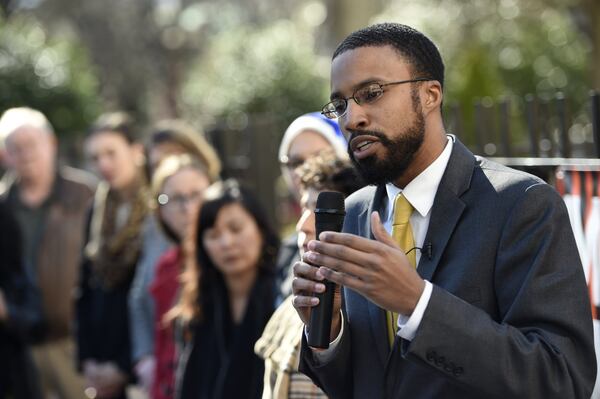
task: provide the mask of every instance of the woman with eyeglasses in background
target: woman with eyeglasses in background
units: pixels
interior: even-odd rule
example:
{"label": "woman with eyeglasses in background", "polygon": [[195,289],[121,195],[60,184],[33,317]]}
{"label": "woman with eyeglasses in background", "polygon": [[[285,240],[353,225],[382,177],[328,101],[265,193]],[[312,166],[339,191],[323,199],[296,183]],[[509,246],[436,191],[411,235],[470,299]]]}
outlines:
{"label": "woman with eyeglasses in background", "polygon": [[[144,222],[144,230],[141,255],[136,266],[136,272],[128,298],[130,315],[130,329],[132,345],[132,358],[138,385],[148,394],[152,388],[155,373],[154,340],[156,315],[154,301],[149,292],[149,286],[156,275],[157,259],[174,244],[159,226],[155,213],[150,213]],[[152,181],[155,172],[163,160],[169,156],[187,154],[203,167],[210,183],[217,181],[221,170],[221,163],[215,150],[205,138],[201,131],[180,120],[164,120],[158,122],[152,127],[149,140],[146,145],[146,172],[148,181]],[[155,205],[156,197],[151,202]]]}
{"label": "woman with eyeglasses in background", "polygon": [[155,171],[152,183],[152,189],[155,207],[154,211],[163,232],[176,245],[164,253],[157,263],[154,277],[149,287],[155,306],[154,357],[156,366],[150,395],[152,399],[169,399],[173,397],[175,369],[177,357],[172,324],[165,316],[175,303],[180,284],[179,279],[182,272],[184,255],[183,245],[190,226],[194,221],[205,190],[210,184],[209,176],[205,167],[188,154],[170,156],[163,160]]}

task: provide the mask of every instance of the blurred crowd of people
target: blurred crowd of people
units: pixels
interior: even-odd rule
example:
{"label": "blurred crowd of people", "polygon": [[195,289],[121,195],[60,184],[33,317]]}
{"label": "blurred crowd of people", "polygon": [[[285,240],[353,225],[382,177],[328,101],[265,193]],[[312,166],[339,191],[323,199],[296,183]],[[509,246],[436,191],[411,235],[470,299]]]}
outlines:
{"label": "blurred crowd of people", "polygon": [[313,210],[318,193],[325,190],[349,194],[363,185],[348,160],[347,144],[336,122],[316,113],[299,116],[284,133],[278,155],[286,185],[302,209],[294,234],[282,238],[253,192],[242,181],[221,180],[221,162],[217,153],[201,133],[180,120],[159,121],[144,138],[127,113],[103,114],[88,130],[84,146],[95,174],[62,165],[58,160],[57,137],[45,115],[26,107],[6,110],[0,119],[0,146],[4,149],[6,170],[0,185],[0,399],[151,398],[317,398],[326,396],[306,377],[298,372],[298,358],[303,324],[291,304],[292,266],[315,235]]}

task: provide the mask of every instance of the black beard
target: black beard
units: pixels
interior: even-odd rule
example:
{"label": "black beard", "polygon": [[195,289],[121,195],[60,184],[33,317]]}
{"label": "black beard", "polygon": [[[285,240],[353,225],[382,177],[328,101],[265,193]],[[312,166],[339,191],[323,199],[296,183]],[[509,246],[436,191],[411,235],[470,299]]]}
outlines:
{"label": "black beard", "polygon": [[367,184],[376,185],[381,185],[393,182],[403,175],[410,165],[421,146],[424,140],[424,120],[422,112],[416,112],[416,119],[413,125],[405,130],[402,135],[394,139],[390,139],[378,132],[368,131],[352,132],[349,142],[355,137],[362,135],[369,135],[377,137],[382,145],[387,149],[387,155],[382,159],[373,156],[357,161],[354,157],[353,152],[348,145],[348,152],[351,160],[357,170]]}

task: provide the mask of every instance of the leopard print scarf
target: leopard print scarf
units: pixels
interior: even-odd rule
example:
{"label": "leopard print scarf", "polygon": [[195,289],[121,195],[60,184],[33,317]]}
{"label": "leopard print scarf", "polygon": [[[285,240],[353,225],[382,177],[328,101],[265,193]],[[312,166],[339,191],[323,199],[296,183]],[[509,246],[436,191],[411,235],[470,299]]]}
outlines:
{"label": "leopard print scarf", "polygon": [[[131,280],[133,276],[142,245],[142,228],[145,218],[148,213],[149,193],[145,184],[139,183],[135,191],[135,196],[127,202],[120,198],[118,194],[106,186],[99,187],[95,200],[90,236],[90,241],[86,247],[86,253],[92,262],[93,279],[105,288],[110,289]],[[118,224],[119,213],[123,211],[123,207],[126,207],[126,222]]]}

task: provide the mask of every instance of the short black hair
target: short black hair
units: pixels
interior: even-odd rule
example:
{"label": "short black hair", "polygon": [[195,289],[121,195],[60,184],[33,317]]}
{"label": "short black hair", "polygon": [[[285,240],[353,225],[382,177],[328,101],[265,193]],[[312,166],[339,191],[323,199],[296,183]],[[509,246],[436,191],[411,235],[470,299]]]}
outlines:
{"label": "short black hair", "polygon": [[203,201],[198,214],[196,242],[198,264],[205,274],[210,272],[206,271],[211,268],[217,270],[203,243],[203,234],[215,225],[219,213],[226,205],[235,204],[241,205],[254,219],[263,237],[263,247],[261,253],[260,265],[263,271],[273,273],[275,269],[275,264],[280,242],[276,231],[268,218],[266,211],[254,193],[234,179],[215,182],[204,191]]}
{"label": "short black hair", "polygon": [[369,26],[352,33],[348,36],[339,44],[334,53],[332,59],[347,51],[362,47],[376,47],[389,45],[396,49],[412,66],[413,78],[423,77],[438,81],[443,89],[444,81],[444,65],[440,54],[434,43],[426,36],[422,33],[406,25],[395,23],[382,23]]}

